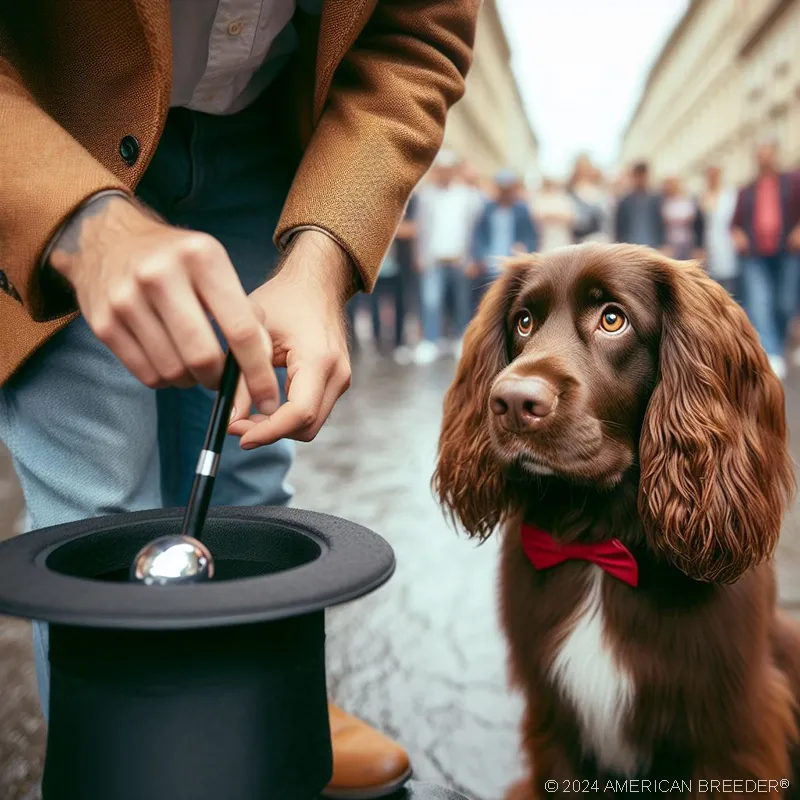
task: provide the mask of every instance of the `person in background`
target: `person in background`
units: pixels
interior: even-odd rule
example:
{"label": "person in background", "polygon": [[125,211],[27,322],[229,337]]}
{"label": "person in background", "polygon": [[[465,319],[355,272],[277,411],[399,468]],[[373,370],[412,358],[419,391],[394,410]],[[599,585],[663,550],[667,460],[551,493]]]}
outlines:
{"label": "person in background", "polygon": [[614,240],[620,242],[644,245],[659,249],[665,246],[665,233],[661,207],[661,198],[649,189],[649,165],[644,162],[637,162],[631,170],[631,191],[621,199],[616,208],[614,231]]}
{"label": "person in background", "polygon": [[567,190],[574,203],[575,215],[573,226],[573,242],[578,243],[601,240],[607,213],[607,198],[602,186],[602,174],[592,163],[587,154],[580,154],[575,162],[572,174],[567,184]]}
{"label": "person in background", "polygon": [[616,219],[618,206],[624,197],[628,194],[630,187],[630,173],[624,169],[607,180],[605,187],[605,213],[600,236],[602,241],[611,242],[616,241]]}
{"label": "person in background", "polygon": [[398,265],[399,299],[396,306],[396,344],[393,356],[398,365],[410,363],[413,358],[413,353],[406,343],[406,321],[409,311],[416,311],[418,292],[416,260],[416,246],[417,230],[416,215],[418,200],[415,192],[409,199],[404,216],[395,234],[394,246],[394,255]]}
{"label": "person in background", "polygon": [[703,258],[704,226],[704,218],[695,200],[684,192],[680,180],[675,176],[665,179],[661,207],[664,225],[665,241],[664,251],[671,257],[679,260],[698,259]]}
{"label": "person in background", "polygon": [[543,253],[573,243],[573,227],[576,217],[575,208],[572,199],[560,184],[551,178],[544,178],[540,189],[534,198],[533,207],[533,217],[536,222],[540,236],[539,248]]}
{"label": "person in background", "polygon": [[393,358],[396,363],[405,365],[411,362],[413,353],[405,344],[406,334],[405,330],[409,279],[413,272],[413,241],[415,234],[415,224],[411,218],[417,200],[412,196],[397,230],[395,237],[381,265],[377,281],[371,295],[358,294],[351,299],[346,306],[350,349],[353,356],[361,353],[361,345],[356,330],[356,319],[360,310],[369,306],[372,324],[373,342],[376,351],[380,354],[382,350],[382,320],[381,309],[387,296],[391,301],[394,324],[394,343]]}
{"label": "person in background", "polygon": [[740,271],[743,302],[749,317],[757,331],[775,373],[782,379],[787,372],[784,354],[788,324],[797,311],[800,288],[800,191],[794,176],[779,171],[777,143],[771,140],[759,144],[756,151],[757,178],[739,191],[731,229],[735,248],[740,258]]}
{"label": "person in background", "polygon": [[473,164],[466,160],[463,160],[458,171],[460,182],[473,190],[480,196],[481,203],[485,202],[487,197],[483,187],[483,178]]}
{"label": "person in background", "polygon": [[369,306],[372,326],[373,342],[376,352],[381,353],[383,339],[382,308],[387,297],[391,300],[394,325],[394,342],[393,359],[400,364],[410,364],[410,351],[404,346],[405,301],[403,277],[400,270],[400,265],[396,255],[396,240],[390,248],[382,262],[373,291],[370,295],[355,295],[346,306],[351,350],[354,355],[361,353],[361,346],[356,331],[356,320],[359,309]]}
{"label": "person in background", "polygon": [[394,244],[390,248],[382,263],[379,275],[370,298],[370,305],[373,337],[376,347],[380,352],[382,340],[382,309],[383,301],[386,297],[390,298],[393,309],[394,331],[394,348],[395,355],[404,344],[404,302],[402,282]]}
{"label": "person in background", "polygon": [[482,203],[481,196],[475,187],[466,185],[460,178],[461,159],[451,151],[444,150],[439,153],[426,181],[419,190],[417,213],[417,249],[420,273],[420,297],[423,340],[417,346],[413,357],[416,363],[427,364],[436,360],[443,352],[441,345],[445,303],[448,290],[452,299],[452,332],[455,340],[454,351],[458,352],[463,334],[470,318],[470,283],[466,273],[474,223]]}
{"label": "person in background", "polygon": [[495,177],[495,199],[487,201],[475,225],[472,243],[472,262],[469,272],[472,284],[472,314],[476,310],[484,293],[501,272],[503,258],[517,254],[535,251],[538,247],[538,234],[527,204],[520,197],[520,181],[511,170],[502,170]]}
{"label": "person in background", "polygon": [[723,183],[721,169],[715,164],[706,169],[706,186],[700,197],[699,206],[704,218],[705,235],[703,241],[706,258],[706,267],[709,275],[723,286],[732,295],[737,295],[737,284],[738,265],[730,228],[737,201],[737,189]]}

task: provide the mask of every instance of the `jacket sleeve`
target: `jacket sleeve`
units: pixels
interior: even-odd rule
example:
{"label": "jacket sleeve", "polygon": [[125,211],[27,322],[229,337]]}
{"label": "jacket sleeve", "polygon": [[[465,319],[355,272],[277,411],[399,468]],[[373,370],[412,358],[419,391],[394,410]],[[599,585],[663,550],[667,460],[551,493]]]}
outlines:
{"label": "jacket sleeve", "polygon": [[[9,58],[4,56],[7,47],[0,46],[0,266],[30,316],[36,321],[45,321],[73,309],[64,307],[64,287],[58,277],[39,266],[40,255],[65,218],[87,198],[104,189],[116,189],[132,194],[129,188],[101,164],[64,129],[39,107]],[[0,45],[5,42],[0,18]],[[49,164],[46,170],[36,165]]]}
{"label": "jacket sleeve", "polygon": [[370,20],[338,68],[321,117],[303,157],[274,235],[280,248],[292,230],[310,226],[324,229],[344,247],[357,267],[365,290],[371,289],[411,191],[428,168],[442,143],[446,112],[464,93],[464,78],[470,65],[480,0],[428,0],[419,3],[406,0],[379,0]]}

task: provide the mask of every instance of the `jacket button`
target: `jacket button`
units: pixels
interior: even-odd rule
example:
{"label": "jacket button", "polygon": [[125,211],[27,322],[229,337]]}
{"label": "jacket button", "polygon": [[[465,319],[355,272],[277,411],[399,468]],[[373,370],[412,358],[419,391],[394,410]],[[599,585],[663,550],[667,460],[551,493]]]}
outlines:
{"label": "jacket button", "polygon": [[132,135],[125,135],[120,143],[119,150],[120,155],[125,163],[129,166],[133,166],[138,159],[140,152],[140,144],[136,137]]}

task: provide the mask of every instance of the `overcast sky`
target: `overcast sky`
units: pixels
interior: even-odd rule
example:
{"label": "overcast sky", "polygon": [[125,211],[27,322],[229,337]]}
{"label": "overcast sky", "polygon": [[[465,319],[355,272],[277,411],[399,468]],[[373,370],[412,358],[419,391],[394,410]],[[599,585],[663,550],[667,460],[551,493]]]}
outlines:
{"label": "overcast sky", "polygon": [[688,4],[688,0],[497,0],[512,50],[512,64],[541,147],[541,168],[543,173],[561,177],[566,176],[576,152],[587,149],[605,167],[614,164],[621,135],[636,104],[650,66]]}

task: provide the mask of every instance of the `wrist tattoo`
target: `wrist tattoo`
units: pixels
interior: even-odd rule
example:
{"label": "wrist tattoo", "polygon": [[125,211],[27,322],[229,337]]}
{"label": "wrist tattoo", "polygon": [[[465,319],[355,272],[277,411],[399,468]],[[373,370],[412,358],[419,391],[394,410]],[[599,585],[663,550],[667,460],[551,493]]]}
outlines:
{"label": "wrist tattoo", "polygon": [[69,219],[61,231],[57,235],[51,253],[56,253],[68,255],[76,255],[80,248],[81,234],[84,222],[89,218],[103,215],[112,201],[121,197],[115,193],[114,195],[103,195],[92,199]]}

